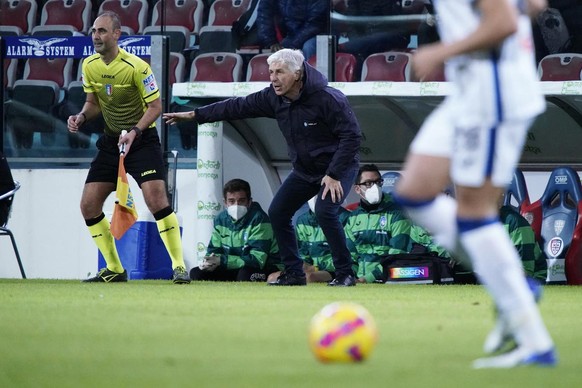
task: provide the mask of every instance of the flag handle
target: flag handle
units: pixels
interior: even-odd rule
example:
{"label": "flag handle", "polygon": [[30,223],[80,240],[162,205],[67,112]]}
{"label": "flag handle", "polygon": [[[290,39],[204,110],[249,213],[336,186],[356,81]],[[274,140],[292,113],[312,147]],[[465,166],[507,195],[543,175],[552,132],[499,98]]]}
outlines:
{"label": "flag handle", "polygon": [[[119,151],[121,155],[124,155],[125,153],[125,143],[124,143],[119,146]],[[121,132],[121,136],[125,136],[128,133],[127,130],[122,130]]]}

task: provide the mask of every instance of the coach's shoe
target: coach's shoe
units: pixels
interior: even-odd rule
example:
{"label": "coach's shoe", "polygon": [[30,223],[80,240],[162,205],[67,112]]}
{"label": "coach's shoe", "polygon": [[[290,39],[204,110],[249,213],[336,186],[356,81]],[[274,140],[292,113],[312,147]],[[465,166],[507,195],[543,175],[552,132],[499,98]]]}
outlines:
{"label": "coach's shoe", "polygon": [[328,286],[345,287],[354,286],[356,285],[356,281],[354,276],[352,275],[337,275],[332,281],[328,283]]}
{"label": "coach's shoe", "polygon": [[184,267],[178,266],[180,267],[176,267],[173,271],[173,276],[172,280],[174,284],[189,284],[191,281],[190,277],[187,271],[186,271]]}
{"label": "coach's shoe", "polygon": [[516,349],[507,353],[491,357],[478,359],[473,362],[473,369],[500,368],[511,368],[519,366],[532,365],[546,367],[554,367],[557,363],[557,355],[554,348],[541,352],[533,352],[523,347],[517,347]]}
{"label": "coach's shoe", "polygon": [[278,278],[274,281],[268,283],[268,285],[275,286],[306,286],[306,277],[304,273],[292,273],[283,271]]}
{"label": "coach's shoe", "polygon": [[106,268],[104,268],[99,271],[95,277],[89,278],[82,281],[85,282],[103,282],[107,283],[112,282],[128,282],[127,271],[125,270],[121,273],[117,273],[110,270]]}
{"label": "coach's shoe", "polygon": [[[513,336],[510,331],[508,322],[504,317],[499,314],[494,328],[488,335],[484,343],[483,349],[486,354],[490,354],[501,351],[508,351],[515,348],[516,344]],[[536,303],[539,303],[542,295],[542,287],[537,280],[536,280],[527,276],[526,281],[535,299]]]}

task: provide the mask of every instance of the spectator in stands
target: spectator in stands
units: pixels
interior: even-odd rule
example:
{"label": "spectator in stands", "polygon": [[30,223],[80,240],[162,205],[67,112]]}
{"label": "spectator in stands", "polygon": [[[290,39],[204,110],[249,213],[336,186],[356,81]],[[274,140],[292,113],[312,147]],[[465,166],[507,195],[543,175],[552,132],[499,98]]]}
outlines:
{"label": "spectator in stands", "polygon": [[246,281],[266,281],[268,274],[278,270],[275,265],[279,260],[278,248],[273,236],[273,230],[268,216],[258,203],[252,201],[251,188],[247,181],[240,179],[232,179],[223,186],[223,196],[225,209],[217,215],[214,221],[214,227],[203,263],[198,267],[191,268],[190,274],[191,280]]}
{"label": "spectator in stands", "polygon": [[358,262],[357,282],[366,283],[383,282],[387,279],[383,269],[383,264],[390,255],[411,253],[432,255],[442,257],[445,262],[450,261],[450,256],[445,250],[437,246],[425,230],[411,222],[405,215],[401,207],[393,201],[391,194],[382,192],[381,188],[383,183],[380,172],[375,164],[366,164],[359,169],[354,186],[354,191],[360,196],[360,205],[349,214],[344,226],[349,248],[354,260]]}
{"label": "spectator in stands", "polygon": [[[14,181],[9,165],[5,157],[0,150],[0,195],[7,193],[15,188]],[[10,208],[11,203],[11,199],[4,199],[0,201],[0,225],[3,225],[7,219]]]}
{"label": "spectator in stands", "polygon": [[[69,116],[67,124],[69,132],[76,133],[85,122],[96,119],[101,113],[106,123],[104,133],[97,142],[98,152],[91,165],[85,184],[81,200],[81,211],[93,240],[103,255],[107,265],[94,277],[84,280],[88,282],[126,282],[128,277],[119,257],[109,223],[102,210],[105,200],[116,188],[120,153],[118,147],[124,143],[126,155],[124,161],[127,172],[132,175],[140,187],[149,210],[154,216],[162,240],[171,258],[173,270],[173,284],[191,283],[184,263],[180,230],[178,219],[167,198],[161,144],[154,124],[162,110],[160,94],[155,78],[149,65],[141,59],[118,46],[118,41],[121,35],[121,23],[117,14],[107,11],[96,18],[91,29],[92,39],[96,53],[84,59],[82,67],[83,87],[87,95],[86,101],[78,114]],[[122,135],[124,129],[128,134]]]}
{"label": "spectator in stands", "polygon": [[301,49],[305,58],[309,59],[316,54],[316,35],[326,34],[326,28],[329,15],[329,0],[261,0],[258,7],[257,25],[259,39],[264,48],[270,48],[273,53],[283,48]]}
{"label": "spectator in stands", "polygon": [[[309,209],[297,218],[296,231],[299,255],[303,261],[303,268],[306,275],[306,279],[307,283],[322,282],[330,282],[335,276],[335,269],[329,245],[322,230],[317,221],[315,210],[315,204],[318,198],[314,197],[308,201]],[[340,222],[344,223],[350,213],[343,206],[338,207]],[[280,273],[274,273],[270,275],[272,281],[276,280]]]}
{"label": "spectator in stands", "polygon": [[[355,55],[361,64],[370,54],[381,52],[406,49],[410,41],[410,34],[406,29],[396,25],[390,25],[369,22],[364,24],[357,24],[348,28],[348,30],[341,33],[338,39],[338,52],[346,52]],[[403,14],[401,1],[393,0],[349,0],[346,14],[350,16],[394,16]]]}
{"label": "spectator in stands", "polygon": [[268,117],[276,119],[287,142],[288,150],[293,168],[274,197],[269,210],[269,214],[285,269],[275,282],[269,284],[283,286],[298,286],[306,284],[302,261],[299,256],[296,237],[291,221],[293,214],[312,197],[317,194],[316,216],[329,244],[337,276],[327,285],[334,286],[354,286],[355,282],[350,253],[346,245],[345,235],[338,214],[338,209],[353,182],[359,160],[359,149],[362,135],[359,124],[346,97],[338,90],[328,86],[325,76],[308,64],[300,50],[283,49],[268,56],[271,85],[263,90],[241,97],[232,98],[201,107],[191,112],[164,113],[167,125],[186,120],[196,120],[200,123],[256,117]]}
{"label": "spectator in stands", "polygon": [[549,6],[560,11],[561,14],[570,35],[570,39],[568,52],[577,53],[582,53],[582,2],[579,0],[549,0],[548,2]]}

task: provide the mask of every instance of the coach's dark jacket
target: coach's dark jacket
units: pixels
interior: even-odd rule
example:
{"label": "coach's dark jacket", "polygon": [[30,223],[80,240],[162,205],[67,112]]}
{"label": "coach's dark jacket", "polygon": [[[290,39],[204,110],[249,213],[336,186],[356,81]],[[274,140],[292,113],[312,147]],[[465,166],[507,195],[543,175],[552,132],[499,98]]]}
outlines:
{"label": "coach's dark jacket", "polygon": [[276,95],[272,85],[260,91],[244,97],[232,98],[195,109],[195,119],[199,123],[259,117],[275,118],[287,142],[289,155],[296,173],[308,180],[316,182],[326,175],[338,180],[358,167],[361,131],[356,118],[344,94],[338,90],[327,86],[327,80],[322,74],[305,62],[304,86],[298,99],[294,102]]}

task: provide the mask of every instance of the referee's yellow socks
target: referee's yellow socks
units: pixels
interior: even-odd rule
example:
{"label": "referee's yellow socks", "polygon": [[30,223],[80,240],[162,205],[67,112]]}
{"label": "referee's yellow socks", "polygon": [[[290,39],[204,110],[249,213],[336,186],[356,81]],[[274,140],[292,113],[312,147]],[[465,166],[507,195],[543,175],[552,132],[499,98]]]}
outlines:
{"label": "referee's yellow socks", "polygon": [[181,267],[185,268],[181,238],[178,218],[171,207],[168,207],[157,212],[154,215],[159,233],[172,261],[172,268]]}
{"label": "referee's yellow socks", "polygon": [[123,273],[124,269],[121,263],[115,244],[113,235],[111,234],[109,221],[102,212],[101,215],[95,218],[85,221],[88,228],[94,241],[105,260],[108,269],[117,273]]}

